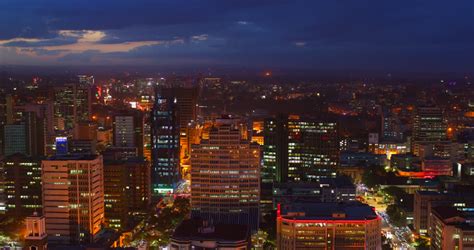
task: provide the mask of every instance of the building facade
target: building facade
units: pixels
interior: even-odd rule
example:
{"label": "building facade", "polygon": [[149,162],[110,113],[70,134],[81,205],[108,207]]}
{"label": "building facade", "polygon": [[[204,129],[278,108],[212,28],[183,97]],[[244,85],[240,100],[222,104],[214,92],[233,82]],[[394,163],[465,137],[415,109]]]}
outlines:
{"label": "building facade", "polygon": [[200,144],[192,145],[191,154],[191,198],[192,216],[219,223],[232,224],[245,224],[250,225],[252,231],[257,231],[259,222],[260,180],[260,153],[259,146],[247,140],[242,140],[240,131],[232,125],[222,125],[212,128],[209,134],[209,139],[201,140]]}
{"label": "building facade", "polygon": [[353,249],[370,249],[376,250],[381,249],[381,219],[377,216],[372,207],[356,202],[351,203],[294,203],[287,207],[281,206],[277,211],[277,249]]}
{"label": "building facade", "polygon": [[138,222],[141,214],[146,212],[150,203],[150,163],[140,158],[129,158],[131,159],[116,161],[106,161],[104,164],[104,186],[105,208],[105,216],[108,226],[117,230],[128,230],[134,227]]}
{"label": "building facade", "polygon": [[42,161],[42,171],[43,215],[45,217],[46,231],[49,236],[47,241],[53,245],[62,245],[93,242],[99,232],[104,221],[104,187],[103,164],[102,156],[66,156],[55,156]]}

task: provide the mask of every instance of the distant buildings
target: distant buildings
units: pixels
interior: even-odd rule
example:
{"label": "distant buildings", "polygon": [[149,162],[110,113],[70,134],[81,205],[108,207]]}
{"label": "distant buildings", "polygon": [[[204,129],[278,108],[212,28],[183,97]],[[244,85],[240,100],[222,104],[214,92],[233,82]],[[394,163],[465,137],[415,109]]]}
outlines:
{"label": "distant buildings", "polygon": [[291,204],[287,207],[281,206],[277,212],[277,248],[282,250],[287,249],[346,249],[352,248],[356,249],[381,249],[381,219],[377,215],[372,207],[356,202],[351,203],[295,203]]}
{"label": "distant buildings", "polygon": [[209,133],[209,139],[201,140],[200,144],[192,145],[191,152],[191,199],[192,217],[199,218],[216,223],[249,225],[251,230],[255,233],[258,228],[260,215],[259,211],[260,191],[260,154],[259,145],[251,143],[247,140],[242,140],[241,132],[232,125],[225,124],[217,127],[212,127]]}
{"label": "distant buildings", "polygon": [[92,105],[91,86],[83,83],[79,84],[73,83],[71,84],[67,84],[60,86],[54,88],[54,124],[55,130],[68,130],[73,128],[76,122],[83,121],[87,121],[92,117],[91,103]]}
{"label": "distant buildings", "polygon": [[425,144],[429,144],[439,142],[447,139],[447,125],[442,111],[439,107],[431,106],[425,106],[423,107],[417,107],[413,123],[412,151],[415,155],[419,156],[420,147]]}
{"label": "distant buildings", "polygon": [[85,243],[92,243],[100,230],[104,221],[104,180],[102,156],[91,156],[56,156],[42,161],[42,182],[43,204],[43,216],[45,217],[46,231],[49,236],[47,241],[52,245],[63,245]]}

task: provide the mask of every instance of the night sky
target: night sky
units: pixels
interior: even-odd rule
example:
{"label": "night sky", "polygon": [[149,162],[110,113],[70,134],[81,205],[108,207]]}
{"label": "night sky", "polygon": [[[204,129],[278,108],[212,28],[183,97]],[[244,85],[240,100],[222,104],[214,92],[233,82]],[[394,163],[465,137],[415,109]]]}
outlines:
{"label": "night sky", "polygon": [[441,1],[431,0],[419,1],[413,0],[399,1],[327,0],[287,1],[271,0],[238,1],[230,0],[60,0],[0,0],[0,65],[123,65],[203,67],[231,67],[328,69],[335,70],[353,69],[436,72],[441,71],[472,72],[474,64],[474,0]]}

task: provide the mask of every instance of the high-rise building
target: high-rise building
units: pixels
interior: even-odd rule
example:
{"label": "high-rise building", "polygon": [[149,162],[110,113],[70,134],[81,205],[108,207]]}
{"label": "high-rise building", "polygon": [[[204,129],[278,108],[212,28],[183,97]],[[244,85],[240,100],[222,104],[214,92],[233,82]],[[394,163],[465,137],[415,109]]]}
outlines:
{"label": "high-rise building", "polygon": [[13,96],[10,94],[4,94],[3,90],[4,89],[0,90],[0,133],[0,147],[1,145],[0,151],[4,149],[3,136],[4,134],[3,129],[5,125],[14,123],[14,117],[13,112],[14,114],[13,108],[15,104]]}
{"label": "high-rise building", "polygon": [[403,135],[402,124],[398,116],[397,115],[387,111],[383,112],[382,111],[381,122],[381,135],[384,140],[390,140],[399,141],[403,140]]}
{"label": "high-rise building", "polygon": [[215,223],[234,224],[245,224],[250,225],[251,230],[255,232],[258,228],[259,220],[260,180],[260,152],[258,144],[254,144],[247,140],[242,140],[241,132],[233,125],[225,124],[211,128],[209,134],[209,139],[201,140],[200,144],[192,145],[191,152],[191,200],[192,216],[202,218]]}
{"label": "high-rise building", "polygon": [[304,119],[294,115],[287,117],[279,117],[274,120],[267,120],[265,128],[264,163],[262,181],[269,182],[273,172],[276,180],[281,182],[290,181],[310,181],[328,177],[335,177],[339,159],[339,145],[337,127],[336,122],[329,122],[310,119]]}
{"label": "high-rise building", "polygon": [[26,104],[14,106],[14,110],[17,117],[18,121],[22,121],[28,124],[27,130],[29,141],[30,154],[35,156],[52,155],[52,145],[54,144],[54,140],[53,111],[53,106],[52,102],[47,102],[39,104]]}
{"label": "high-rise building", "polygon": [[115,115],[113,119],[114,121],[113,125],[114,127],[114,147],[125,148],[137,148],[137,157],[143,157],[144,151],[144,118],[143,114],[139,111],[122,111]]}
{"label": "high-rise building", "polygon": [[53,245],[62,245],[93,242],[101,229],[101,226],[104,221],[104,188],[103,165],[102,156],[86,155],[77,156],[69,155],[62,156],[54,156],[42,161],[42,176],[43,214],[46,224],[46,231],[49,236],[47,241]]}
{"label": "high-rise building", "polygon": [[5,158],[0,161],[0,167],[2,170],[2,177],[4,184],[4,190],[6,206],[6,213],[17,218],[22,218],[32,214],[35,212],[41,212],[42,208],[41,189],[41,159],[31,157],[21,154],[14,154]]}
{"label": "high-rise building", "polygon": [[262,179],[262,183],[273,183],[274,181],[281,182],[286,182],[288,174],[288,119],[285,115],[280,115],[275,118],[265,119],[264,124],[264,134],[263,157],[263,164],[261,173]]}
{"label": "high-rise building", "polygon": [[427,234],[429,226],[429,218],[431,209],[434,207],[443,205],[448,206],[452,206],[458,204],[456,203],[463,204],[459,209],[470,208],[471,210],[474,205],[474,197],[464,192],[446,192],[424,191],[416,191],[414,198],[414,221],[413,223],[415,231],[420,234]]}
{"label": "high-rise building", "polygon": [[54,122],[56,130],[67,130],[72,129],[77,122],[82,121],[88,121],[91,116],[91,87],[85,84],[66,84],[66,85],[59,87],[54,88]]}
{"label": "high-rise building", "polygon": [[447,139],[447,124],[444,117],[442,110],[438,107],[430,106],[425,107],[418,107],[415,114],[413,124],[413,135],[412,150],[414,154],[418,156],[419,154],[420,147],[425,144],[429,144],[439,142]]}
{"label": "high-rise building", "polygon": [[26,130],[27,125],[24,123],[17,123],[15,124],[9,124],[4,126],[4,155],[8,156],[17,153],[28,155],[27,144],[27,128]]}
{"label": "high-rise building", "polygon": [[136,146],[135,137],[134,124],[134,120],[133,116],[115,116],[114,121],[114,145],[120,147],[134,147]]}
{"label": "high-rise building", "polygon": [[104,164],[104,181],[105,211],[106,222],[110,228],[121,230],[131,230],[139,221],[140,217],[136,216],[137,212],[144,214],[147,210],[150,200],[150,163],[140,158],[131,158],[127,160],[113,161],[106,161]]}
{"label": "high-rise building", "polygon": [[35,112],[20,112],[18,119],[14,123],[8,124],[4,126],[4,141],[5,145],[4,154],[7,156],[16,153],[20,153],[33,156],[41,156],[45,154],[46,147],[45,142],[45,134],[44,119],[37,117]]}
{"label": "high-rise building", "polygon": [[277,248],[282,250],[287,249],[364,249],[376,250],[381,249],[381,219],[377,215],[372,207],[356,202],[350,203],[293,203],[287,207],[281,206],[277,211]]}
{"label": "high-rise building", "polygon": [[154,106],[152,112],[152,126],[151,130],[152,142],[152,168],[151,175],[152,195],[156,196],[164,193],[173,192],[174,189],[180,178],[179,171],[179,125],[177,117],[177,98],[171,98],[163,94],[161,89],[157,89],[156,93]]}
{"label": "high-rise building", "polygon": [[430,214],[430,224],[428,234],[431,239],[431,249],[437,250],[452,249],[474,249],[474,225],[468,222],[473,218],[468,218],[465,213],[453,207],[443,206],[432,207]]}

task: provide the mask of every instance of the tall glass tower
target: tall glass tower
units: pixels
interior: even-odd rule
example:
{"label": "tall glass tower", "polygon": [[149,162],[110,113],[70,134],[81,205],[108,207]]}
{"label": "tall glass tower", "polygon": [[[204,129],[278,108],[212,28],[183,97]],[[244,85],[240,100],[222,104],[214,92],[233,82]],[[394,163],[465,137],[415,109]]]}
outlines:
{"label": "tall glass tower", "polygon": [[151,174],[152,194],[155,197],[172,191],[179,180],[179,127],[176,110],[177,99],[170,96],[164,96],[161,88],[157,88],[156,91],[155,100],[152,112],[152,126],[151,130],[152,142],[152,162],[153,162]]}

